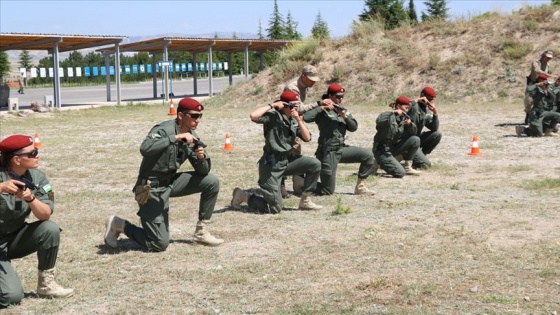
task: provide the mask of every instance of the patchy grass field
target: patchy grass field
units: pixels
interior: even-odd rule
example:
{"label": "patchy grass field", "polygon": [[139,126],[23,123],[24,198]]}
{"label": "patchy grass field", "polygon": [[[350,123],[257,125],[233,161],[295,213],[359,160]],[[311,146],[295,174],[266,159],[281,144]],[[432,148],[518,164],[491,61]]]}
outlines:
{"label": "patchy grass field", "polygon": [[[122,250],[110,250],[103,243],[104,219],[115,213],[137,222],[136,205],[131,192],[140,162],[139,146],[144,136],[154,124],[170,118],[162,105],[134,105],[38,114],[24,118],[8,115],[1,116],[1,138],[14,133],[39,134],[42,145],[39,163],[53,184],[57,203],[53,220],[63,228],[57,281],[76,290],[75,297],[59,300],[27,298],[18,306],[3,310],[1,314],[369,314],[557,314],[560,310],[560,138],[517,138],[513,127],[524,119],[520,100],[516,103],[471,104],[451,105],[440,102],[443,141],[430,157],[435,165],[420,176],[397,179],[378,177],[368,179],[368,186],[378,192],[375,197],[351,195],[356,181],[357,165],[342,165],[339,169],[336,196],[314,198],[315,202],[324,206],[322,211],[297,211],[298,198],[292,197],[285,202],[286,209],[280,215],[260,215],[228,209],[234,187],[255,188],[257,178],[257,160],[262,152],[262,128],[249,120],[248,115],[256,104],[235,108],[208,106],[198,131],[213,159],[213,171],[221,180],[221,191],[213,219],[212,232],[227,241],[217,249],[194,244],[190,241],[197,216],[198,195],[172,199],[170,216],[173,243],[164,253],[146,253],[139,251],[127,240],[121,240]],[[348,144],[371,148],[376,116],[387,108],[363,104],[346,104],[360,123],[359,131],[348,135]],[[27,290],[36,290],[36,256],[13,261]],[[477,135],[482,155],[469,156],[473,135]],[[234,151],[222,152],[226,132],[230,133]],[[316,139],[304,146],[304,154],[311,155],[315,151]],[[318,135],[316,126],[310,125],[314,136]]]}

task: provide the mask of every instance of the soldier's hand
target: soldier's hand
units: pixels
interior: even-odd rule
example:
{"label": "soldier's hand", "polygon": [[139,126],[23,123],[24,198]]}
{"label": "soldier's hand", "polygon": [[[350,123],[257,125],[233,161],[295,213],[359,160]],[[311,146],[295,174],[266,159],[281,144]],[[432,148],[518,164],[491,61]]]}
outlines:
{"label": "soldier's hand", "polygon": [[175,136],[177,140],[177,141],[181,141],[189,144],[193,143],[193,142],[195,138],[192,134],[187,132],[188,133],[182,133]]}
{"label": "soldier's hand", "polygon": [[206,156],[204,148],[202,146],[198,146],[194,151],[198,159],[201,160],[205,158]]}
{"label": "soldier's hand", "polygon": [[10,179],[10,180],[0,183],[0,193],[7,193],[13,195],[17,194],[17,193],[27,189],[27,186],[23,183],[19,181],[14,179]]}

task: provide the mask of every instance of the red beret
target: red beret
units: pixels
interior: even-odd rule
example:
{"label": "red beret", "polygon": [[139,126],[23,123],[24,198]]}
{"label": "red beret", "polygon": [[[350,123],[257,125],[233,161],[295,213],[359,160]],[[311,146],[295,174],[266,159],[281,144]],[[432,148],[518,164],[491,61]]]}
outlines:
{"label": "red beret", "polygon": [[298,101],[299,99],[299,95],[296,93],[290,90],[286,90],[281,94],[280,99],[281,101],[286,102]]}
{"label": "red beret", "polygon": [[189,110],[200,111],[204,110],[204,108],[197,100],[190,98],[185,98],[181,99],[178,105],[178,109]]}
{"label": "red beret", "polygon": [[539,74],[537,78],[538,79],[543,80],[547,80],[549,76],[545,74]]}
{"label": "red beret", "polygon": [[436,93],[434,89],[432,87],[426,86],[422,91],[423,94],[427,97],[432,98],[436,97]]}
{"label": "red beret", "polygon": [[341,85],[337,84],[332,84],[328,86],[328,94],[344,93],[345,91],[345,90]]}
{"label": "red beret", "polygon": [[405,105],[409,105],[411,101],[406,97],[404,96],[399,96],[396,100],[396,104]]}
{"label": "red beret", "polygon": [[31,136],[21,135],[13,135],[6,138],[0,142],[0,152],[13,152],[21,149],[33,144],[33,139]]}

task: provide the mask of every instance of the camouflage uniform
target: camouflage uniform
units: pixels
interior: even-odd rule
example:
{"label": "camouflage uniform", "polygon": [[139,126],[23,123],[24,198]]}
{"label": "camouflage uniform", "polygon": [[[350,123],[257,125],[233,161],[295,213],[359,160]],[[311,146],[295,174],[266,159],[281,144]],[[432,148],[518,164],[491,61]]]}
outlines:
{"label": "camouflage uniform", "polygon": [[527,88],[527,92],[534,100],[534,105],[529,115],[529,127],[525,129],[525,133],[529,136],[538,137],[542,137],[547,129],[554,129],[560,121],[560,113],[554,111],[555,101],[556,103],[554,91],[544,89],[536,84],[533,84]]}
{"label": "camouflage uniform", "polygon": [[300,129],[297,122],[294,118],[288,118],[279,110],[272,110],[267,112],[255,122],[263,125],[263,131],[265,140],[265,144],[263,148],[263,154],[259,161],[259,178],[258,183],[262,191],[262,197],[255,194],[250,195],[248,201],[249,208],[264,213],[269,212],[275,214],[281,212],[283,205],[283,200],[280,191],[280,184],[282,176],[300,174],[305,174],[305,179],[303,189],[304,192],[311,192],[315,190],[320,170],[320,163],[317,159],[309,157],[301,156],[291,159],[289,158],[296,136],[301,136]]}
{"label": "camouflage uniform", "polygon": [[[177,141],[175,136],[181,133],[176,120],[168,120],[157,125],[152,128],[140,146],[140,151],[143,157],[136,186],[144,180],[148,180],[150,184],[150,196],[147,203],[140,205],[137,213],[141,220],[142,228],[136,226],[132,224],[127,224],[124,229],[124,233],[139,244],[147,251],[162,251],[166,249],[170,242],[169,227],[169,198],[183,196],[200,193],[198,220],[210,220],[216,203],[219,191],[219,180],[215,175],[210,174],[211,166],[211,160],[208,155],[202,160],[198,159],[192,146],[181,141]],[[187,172],[177,172],[183,163],[189,161],[194,170]],[[198,138],[195,132],[191,130],[192,135]]]}
{"label": "camouflage uniform", "polygon": [[[21,282],[16,272],[11,264],[11,260],[24,257],[37,252],[38,270],[46,270],[55,268],[60,240],[60,229],[58,225],[50,220],[27,223],[25,221],[31,212],[30,206],[22,200],[18,199],[13,195],[2,193],[0,197],[0,308],[19,303],[24,298],[24,290]],[[32,189],[32,193],[37,199],[46,204],[54,212],[54,196],[49,181],[44,173],[37,169],[30,169],[22,176],[39,187]],[[10,178],[5,168],[0,168],[0,182],[8,181]]]}
{"label": "camouflage uniform", "polygon": [[315,122],[319,129],[320,133],[318,141],[318,146],[315,155],[321,162],[320,183],[317,184],[316,194],[321,195],[330,195],[334,193],[336,184],[336,177],[337,167],[339,163],[360,163],[358,174],[359,179],[366,179],[372,170],[374,162],[373,153],[365,149],[353,146],[349,146],[344,143],[346,131],[355,132],[358,127],[358,123],[347,110],[346,119],[342,118],[336,111],[332,111],[321,107],[317,107],[304,114],[304,118],[305,122]]}
{"label": "camouflage uniform", "polygon": [[405,126],[404,117],[399,117],[392,111],[388,111],[380,114],[376,120],[376,128],[377,132],[374,137],[373,146],[372,150],[375,158],[382,169],[390,175],[399,178],[406,175],[405,169],[394,156],[402,155],[404,160],[412,160],[416,153],[420,145],[420,139],[417,135],[417,126],[413,123]]}
{"label": "camouflage uniform", "polygon": [[[439,130],[439,118],[431,112],[425,104],[414,101],[412,101],[412,104],[407,113],[411,118],[412,123],[416,125],[417,129],[417,135],[420,139],[420,146],[421,150],[418,150],[414,156],[413,161],[413,167],[418,168],[424,168],[431,167],[431,163],[426,155],[430,154],[440,142],[443,134]],[[425,126],[430,131],[422,131]]]}

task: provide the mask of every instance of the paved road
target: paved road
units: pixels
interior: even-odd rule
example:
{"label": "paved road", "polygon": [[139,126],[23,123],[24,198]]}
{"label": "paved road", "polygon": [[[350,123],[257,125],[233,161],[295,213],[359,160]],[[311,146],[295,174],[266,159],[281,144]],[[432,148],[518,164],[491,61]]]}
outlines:
{"label": "paved road", "polygon": [[[110,104],[116,102],[116,84],[111,84],[111,102],[107,102],[107,97],[106,86],[61,87],[61,99],[62,107],[98,104]],[[121,84],[121,104],[125,104],[129,101],[161,101],[161,98],[153,98],[153,82],[141,82],[143,83],[125,84]],[[17,97],[20,105],[20,109],[28,109],[32,101],[36,101],[40,104],[44,104],[44,95],[54,95],[53,88],[27,88],[25,94],[18,94],[17,89],[11,88],[10,97]],[[193,79],[185,79],[172,81],[172,90],[175,99],[194,96],[193,83]],[[229,77],[219,77],[213,79],[213,94],[219,93],[229,86]],[[208,78],[197,79],[197,96],[208,96]],[[246,76],[233,76],[233,84],[246,80]],[[160,80],[157,81],[157,96],[162,93],[162,84]],[[0,111],[7,111],[7,107],[2,107]]]}

